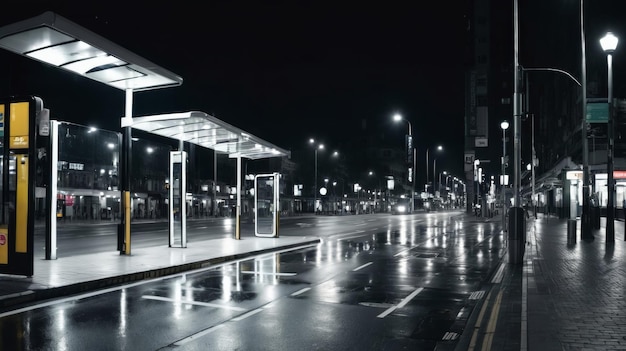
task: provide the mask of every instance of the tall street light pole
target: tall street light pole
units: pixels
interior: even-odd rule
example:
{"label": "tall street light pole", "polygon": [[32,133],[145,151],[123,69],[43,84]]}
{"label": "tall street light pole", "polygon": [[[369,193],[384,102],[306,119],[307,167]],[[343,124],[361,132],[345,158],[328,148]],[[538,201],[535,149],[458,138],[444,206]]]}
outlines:
{"label": "tall street light pole", "polygon": [[581,218],[581,238],[585,240],[593,240],[594,236],[591,230],[590,201],[590,180],[588,154],[587,125],[586,119],[587,109],[587,94],[586,63],[586,48],[584,28],[584,0],[580,0],[580,26],[581,48],[581,86],[582,90],[581,94],[582,100],[581,125],[583,172],[583,202]]}
{"label": "tall street light pole", "polygon": [[607,179],[608,185],[607,221],[606,226],[606,242],[610,243],[614,242],[614,223],[615,219],[614,204],[615,191],[614,178],[614,162],[613,158],[614,152],[614,135],[613,88],[612,55],[616,48],[618,43],[618,38],[609,31],[600,41],[602,48],[607,55],[608,79],[608,108],[609,112],[608,121],[608,139],[607,164],[607,171],[608,175]]}
{"label": "tall street light pole", "polygon": [[[439,173],[438,181],[438,188],[437,188],[440,192],[440,196],[441,198],[442,189],[441,184],[443,183],[442,180],[442,175],[447,175],[447,171],[443,171]],[[444,183],[444,190],[446,186]]]}
{"label": "tall street light pole", "polygon": [[[314,148],[315,163],[314,176],[314,214],[317,214],[317,172],[317,167],[318,163],[317,159],[318,151],[324,149],[324,144],[320,144]],[[309,141],[310,144],[315,144],[315,141],[312,137]]]}
{"label": "tall street light pole", "polygon": [[433,165],[433,196],[436,197],[436,194],[438,190],[437,185],[437,179],[436,164],[437,158],[434,158]]}
{"label": "tall street light pole", "polygon": [[415,189],[415,178],[416,154],[412,137],[412,126],[409,120],[405,119],[401,115],[396,113],[393,117],[393,120],[397,122],[403,120],[407,122],[408,126],[407,151],[411,154],[408,156],[412,158],[412,168],[410,172],[409,179],[411,183],[411,203],[410,210],[412,214],[414,211],[414,203],[415,197],[414,199]]}
{"label": "tall street light pole", "polygon": [[[426,151],[426,186],[425,190],[429,193],[428,189],[427,189],[429,182],[429,151],[430,147],[428,147]],[[444,149],[443,148],[440,144],[436,147],[436,151],[440,151]]]}
{"label": "tall street light pole", "polygon": [[505,121],[501,122],[501,127],[503,134],[502,143],[503,147],[503,151],[501,165],[501,170],[502,176],[501,180],[502,206],[502,222],[503,232],[506,232],[506,206],[505,183],[505,179],[506,157],[506,131],[509,127],[509,122],[505,120]]}

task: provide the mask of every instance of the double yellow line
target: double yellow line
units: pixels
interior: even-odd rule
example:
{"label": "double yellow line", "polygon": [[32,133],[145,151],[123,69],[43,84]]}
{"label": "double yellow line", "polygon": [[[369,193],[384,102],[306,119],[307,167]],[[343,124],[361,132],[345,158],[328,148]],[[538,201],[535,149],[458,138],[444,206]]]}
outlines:
{"label": "double yellow line", "polygon": [[[493,305],[485,333],[481,345],[481,350],[490,350],[497,324],[497,321],[502,299],[503,291],[500,290]],[[491,292],[489,292],[480,312],[473,332],[468,351],[472,351],[476,348],[482,323],[486,312],[490,305]]]}

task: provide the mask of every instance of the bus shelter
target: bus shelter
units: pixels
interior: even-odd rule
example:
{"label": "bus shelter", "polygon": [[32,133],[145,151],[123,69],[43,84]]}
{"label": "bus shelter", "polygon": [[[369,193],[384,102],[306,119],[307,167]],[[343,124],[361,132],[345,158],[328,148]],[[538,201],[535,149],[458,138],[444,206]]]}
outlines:
{"label": "bus shelter", "polygon": [[[215,150],[217,153],[226,154],[237,161],[236,221],[235,239],[240,239],[241,198],[242,188],[242,159],[258,159],[290,156],[290,152],[259,138],[215,117],[199,111],[184,112],[156,115],[133,118],[131,127],[149,133]],[[183,248],[186,244],[186,212],[185,205],[186,187],[185,174],[186,154],[181,147],[179,151],[172,151],[170,157],[169,218],[170,247],[179,242]],[[278,209],[274,206],[271,213],[278,213]],[[270,179],[278,181],[277,175]],[[257,205],[254,212],[258,211]],[[275,223],[277,217],[273,217]]]}
{"label": "bus shelter", "polygon": [[[118,248],[121,254],[130,254],[130,151],[132,142],[131,129],[134,92],[180,86],[183,81],[181,77],[89,30],[53,12],[46,12],[41,15],[0,27],[0,48],[24,57],[35,60],[104,84],[117,89],[125,91],[125,115],[122,119],[123,131],[121,166],[121,195],[124,211],[122,222],[123,233],[118,239]],[[50,210],[46,222],[46,259],[56,259],[56,248],[54,222],[56,207],[56,196],[46,195]]]}
{"label": "bus shelter", "polygon": [[[182,140],[213,148],[219,152],[226,152],[240,163],[241,157],[255,158],[286,155],[287,152],[203,113],[179,114],[145,117],[135,123],[133,116],[133,93],[142,91],[179,86],[184,82],[181,77],[89,30],[53,12],[46,12],[38,16],[0,27],[0,47],[15,54],[44,63],[121,90],[125,91],[125,114],[121,119],[123,139],[120,169],[121,177],[121,195],[124,211],[121,225],[122,235],[118,237],[118,249],[121,254],[130,254],[130,150],[132,143],[131,131],[133,127],[158,134],[176,136]],[[56,209],[56,197],[49,190],[46,197],[50,209],[46,223],[46,259],[56,259],[56,231],[53,227]],[[38,122],[41,133],[26,136],[35,138],[46,137],[52,140],[50,127],[41,128],[46,124]],[[32,105],[28,111],[36,111],[22,114],[33,120],[43,108],[43,103],[39,103],[36,108]],[[175,133],[163,125],[173,122],[184,125],[184,129]],[[213,125],[212,136],[202,128]],[[48,152],[54,156],[53,145],[49,145]],[[204,135],[201,140],[194,135]],[[32,251],[28,254],[32,258]]]}

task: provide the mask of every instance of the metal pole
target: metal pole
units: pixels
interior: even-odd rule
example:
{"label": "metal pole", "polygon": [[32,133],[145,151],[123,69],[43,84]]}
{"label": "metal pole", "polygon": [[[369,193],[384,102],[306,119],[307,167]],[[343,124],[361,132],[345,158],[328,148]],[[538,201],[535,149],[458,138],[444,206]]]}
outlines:
{"label": "metal pole", "polygon": [[503,154],[501,164],[502,179],[501,181],[502,203],[502,222],[503,232],[506,232],[506,207],[505,184],[505,169],[506,147],[506,129],[502,128],[503,134]]}
{"label": "metal pole", "polygon": [[316,147],[314,151],[315,157],[315,168],[314,173],[315,171],[314,180],[314,214],[317,214],[317,170],[317,152],[318,154],[317,147]]}
{"label": "metal pole", "polygon": [[218,217],[218,209],[217,192],[217,152],[218,151],[214,150],[214,173],[213,194],[213,198],[214,202],[213,213],[214,217]]}
{"label": "metal pole", "polygon": [[429,193],[428,189],[429,177],[429,146],[426,151],[426,185],[424,190],[428,193]]}
{"label": "metal pole", "polygon": [[513,105],[514,109],[513,113],[514,121],[513,125],[514,141],[514,183],[513,181],[514,191],[515,207],[521,207],[521,201],[519,192],[521,173],[520,175],[521,161],[521,142],[520,138],[521,122],[521,116],[520,105],[521,101],[520,84],[519,47],[519,20],[518,1],[514,0],[514,88]]}
{"label": "metal pole", "polygon": [[436,197],[436,186],[435,188],[436,182],[436,164],[437,158],[435,158],[433,162],[433,197]]}
{"label": "metal pole", "polygon": [[590,204],[590,180],[588,156],[587,126],[586,119],[587,99],[586,92],[587,88],[586,69],[586,55],[584,25],[584,0],[580,0],[580,24],[581,46],[581,67],[582,95],[581,127],[582,147],[583,173],[583,189],[582,191],[583,199],[581,219],[581,238],[584,239],[593,240],[594,236],[591,231]]}
{"label": "metal pole", "polygon": [[614,174],[614,162],[613,158],[614,152],[614,125],[613,102],[612,54],[610,52],[607,56],[608,78],[608,106],[609,110],[608,123],[608,138],[609,142],[607,156],[607,171],[608,175],[607,179],[608,185],[607,221],[606,226],[606,243],[614,242],[614,232],[615,228],[614,224],[615,216],[614,207],[615,209],[614,201],[615,195]]}
{"label": "metal pole", "polygon": [[412,138],[412,127],[411,123],[407,119],[408,127],[409,138],[411,141],[411,146],[413,153],[413,167],[411,173],[412,182],[411,191],[411,203],[410,210],[412,214],[414,210],[414,203],[415,183],[416,179],[415,178],[416,171],[415,170],[415,164],[416,166],[415,157],[415,148],[413,147],[414,143],[413,139]]}
{"label": "metal pole", "polygon": [[130,201],[130,187],[131,177],[130,173],[132,161],[131,159],[132,151],[132,119],[133,93],[133,89],[127,89],[125,95],[126,99],[125,112],[125,116],[122,120],[123,131],[122,132],[122,161],[120,165],[122,175],[121,188],[121,202],[123,213],[121,222],[123,233],[122,241],[121,250],[120,255],[131,255],[131,246],[130,226],[131,218],[130,214],[131,210]]}
{"label": "metal pole", "polygon": [[531,120],[532,134],[531,132],[532,139],[531,144],[532,142],[532,153],[531,157],[532,161],[531,167],[532,177],[532,193],[531,204],[533,207],[533,214],[536,220],[537,216],[535,201],[535,176],[536,156],[534,143],[535,137],[534,118],[534,114],[531,115],[531,116]]}

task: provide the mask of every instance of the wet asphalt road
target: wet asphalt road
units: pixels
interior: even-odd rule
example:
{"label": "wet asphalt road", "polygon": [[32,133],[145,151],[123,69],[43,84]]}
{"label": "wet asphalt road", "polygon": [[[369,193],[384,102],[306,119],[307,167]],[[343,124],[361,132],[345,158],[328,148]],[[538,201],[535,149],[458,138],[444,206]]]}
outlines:
{"label": "wet asphalt road", "polygon": [[[395,216],[386,214],[288,219],[281,222],[281,235],[318,235],[323,239],[321,244],[302,250],[260,256],[191,273],[173,276],[104,291],[100,294],[61,299],[52,304],[33,308],[16,314],[4,313],[0,319],[0,344],[3,350],[381,350],[418,350],[453,349],[489,277],[497,266],[503,247],[499,223],[478,221],[457,211]],[[230,230],[223,222],[197,223],[190,232],[190,244],[208,230],[223,226],[223,235],[229,235]],[[149,234],[147,229],[145,235],[137,234],[137,238],[150,246]],[[103,228],[99,237],[107,238]]]}

